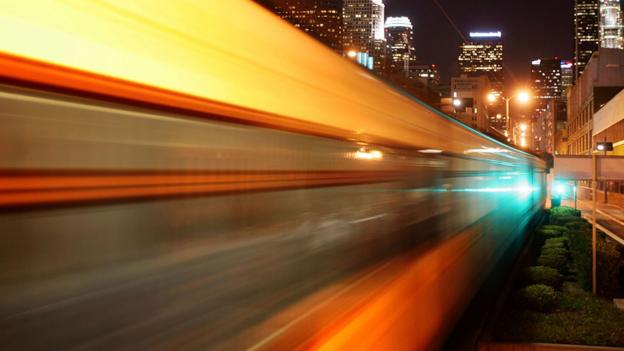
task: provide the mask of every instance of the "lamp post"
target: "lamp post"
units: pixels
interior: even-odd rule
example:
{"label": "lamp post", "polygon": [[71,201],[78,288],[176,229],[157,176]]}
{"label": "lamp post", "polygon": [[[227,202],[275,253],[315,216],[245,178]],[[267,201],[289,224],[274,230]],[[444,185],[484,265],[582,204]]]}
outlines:
{"label": "lamp post", "polygon": [[597,247],[597,185],[599,176],[598,171],[597,152],[604,152],[605,156],[606,156],[607,151],[613,151],[613,143],[608,142],[606,141],[597,143],[595,148],[592,152],[592,225],[592,290],[595,295],[597,292],[597,255],[596,251]]}
{"label": "lamp post", "polygon": [[[529,102],[530,98],[530,94],[526,91],[522,90],[524,91],[520,91],[515,95],[508,97],[502,97],[505,101],[505,105],[507,122],[507,131],[511,131],[511,127],[510,106],[510,101],[517,98],[520,103],[525,104]],[[492,103],[496,101],[500,96],[499,94],[492,92],[488,94],[488,101]]]}

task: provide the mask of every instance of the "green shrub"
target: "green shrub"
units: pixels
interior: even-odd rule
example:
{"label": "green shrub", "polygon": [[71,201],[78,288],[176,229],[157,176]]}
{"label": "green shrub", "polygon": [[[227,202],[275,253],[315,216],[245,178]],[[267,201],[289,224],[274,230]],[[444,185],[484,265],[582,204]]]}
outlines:
{"label": "green shrub", "polygon": [[538,232],[539,236],[543,239],[547,239],[560,237],[562,235],[560,232],[552,230],[546,229],[539,229]]}
{"label": "green shrub", "polygon": [[570,238],[570,249],[572,257],[576,270],[576,276],[579,283],[584,290],[591,291],[592,285],[592,263],[591,240],[591,231],[581,231],[575,230],[570,232],[569,236]]}
{"label": "green shrub", "polygon": [[542,246],[542,250],[547,249],[567,249],[563,243],[561,242],[556,242],[552,243],[545,244]]}
{"label": "green shrub", "polygon": [[569,230],[570,232],[575,231],[587,232],[591,232],[592,228],[592,225],[590,224],[585,221],[586,222],[570,222],[565,224],[565,225]]}
{"label": "green shrub", "polygon": [[569,243],[570,241],[568,237],[558,237],[556,238],[551,238],[546,240],[544,245],[545,247],[551,245],[549,246],[558,247],[562,247],[569,248]]}
{"label": "green shrub", "polygon": [[567,249],[563,248],[555,247],[543,247],[541,251],[541,255],[560,255],[569,258],[570,254],[570,253]]}
{"label": "green shrub", "polygon": [[557,295],[554,289],[549,286],[541,284],[533,284],[535,285],[530,285],[518,291],[517,296],[520,303],[521,304],[537,311],[546,312],[553,310],[557,305]]}
{"label": "green shrub", "polygon": [[560,207],[555,207],[550,210],[550,215],[551,217],[555,216],[573,216],[580,217],[581,213],[580,211],[575,209],[571,207],[563,206],[558,206]]}
{"label": "green shrub", "polygon": [[550,224],[552,224],[562,226],[566,226],[566,224],[571,223],[586,223],[585,219],[575,216],[558,216],[552,217],[551,215],[550,220]]}
{"label": "green shrub", "polygon": [[624,297],[624,290],[622,287],[620,272],[624,267],[624,258],[621,257],[620,252],[621,245],[609,238],[603,238],[602,236],[598,236],[597,245],[597,269],[598,275],[597,279],[598,285],[598,294],[603,297],[610,299]]}
{"label": "green shrub", "polygon": [[550,225],[544,225],[539,228],[542,229],[557,231],[563,235],[564,235],[568,234],[569,230],[568,228],[564,226],[556,225],[548,224]]}
{"label": "green shrub", "polygon": [[548,313],[543,313],[515,308],[508,306],[503,312],[495,327],[495,340],[517,343],[531,343],[536,342],[566,344],[611,346],[620,347],[624,345],[624,313],[616,308],[612,302],[602,299],[580,289],[573,283],[566,283],[562,293],[557,293],[557,309]]}
{"label": "green shrub", "polygon": [[563,274],[567,273],[568,269],[568,261],[567,256],[553,253],[542,253],[537,260],[537,264],[541,266],[545,266],[553,268],[557,270]]}
{"label": "green shrub", "polygon": [[546,285],[552,287],[556,289],[561,289],[564,279],[563,275],[559,273],[556,269],[550,267],[540,266],[532,266],[528,268],[526,273],[527,279],[531,284],[541,284]]}

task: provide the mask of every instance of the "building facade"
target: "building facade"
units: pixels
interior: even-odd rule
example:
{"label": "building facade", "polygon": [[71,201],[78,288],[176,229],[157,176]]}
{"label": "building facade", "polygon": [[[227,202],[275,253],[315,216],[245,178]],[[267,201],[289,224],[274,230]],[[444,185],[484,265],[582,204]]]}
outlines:
{"label": "building facade", "polygon": [[561,97],[564,101],[566,98],[566,90],[574,85],[574,65],[572,61],[568,60],[562,60],[560,68],[561,68],[561,75],[562,93]]}
{"label": "building facade", "polygon": [[292,24],[331,48],[341,55],[343,51],[343,39],[342,28],[343,24],[342,13],[342,0],[282,0],[273,2],[272,8],[275,13]]}
{"label": "building facade", "polygon": [[437,68],[436,64],[421,64],[413,63],[410,67],[410,78],[420,80],[428,86],[434,88],[440,86],[440,75]]}
{"label": "building facade", "polygon": [[600,46],[600,5],[599,0],[575,0],[574,13],[575,35],[575,79],[581,75],[594,52],[598,50]]}
{"label": "building facade", "polygon": [[382,0],[343,0],[343,52],[351,57],[355,53],[363,53],[371,60],[373,68],[378,74],[386,75],[386,44],[384,26],[384,21],[385,7]]}
{"label": "building facade", "polygon": [[557,58],[542,58],[531,61],[531,86],[534,96],[537,101],[537,108],[544,108],[549,100],[561,99],[562,97],[563,84],[562,79],[562,61]]}
{"label": "building facade", "polygon": [[410,75],[410,67],[414,65],[416,58],[414,53],[412,24],[408,17],[387,17],[385,24],[385,35],[388,48],[387,69],[389,74],[402,74],[408,78]]}
{"label": "building facade", "polygon": [[622,33],[622,13],[619,0],[600,0],[600,33],[601,47],[605,48],[622,49],[624,45]]}
{"label": "building facade", "polygon": [[451,82],[452,102],[454,111],[452,115],[458,120],[471,127],[485,133],[489,132],[489,121],[487,96],[492,89],[488,77],[484,75],[476,77],[473,77],[463,74],[458,77],[452,77]]}
{"label": "building facade", "polygon": [[565,125],[567,114],[566,103],[560,99],[551,99],[544,102],[543,108],[536,112],[532,120],[531,133],[532,131],[531,149],[536,152],[541,153],[548,153],[552,154],[556,152],[557,141],[556,136],[559,131],[565,129]]}
{"label": "building facade", "polygon": [[594,144],[593,135],[593,126],[594,114],[599,111],[602,107],[624,88],[624,50],[602,48],[592,56],[583,74],[572,88],[568,90],[567,99],[568,114],[567,118],[568,134],[568,154],[574,155],[585,154],[590,154]]}
{"label": "building facade", "polygon": [[459,65],[460,73],[471,77],[475,77],[484,75],[488,77],[493,90],[502,95],[504,91],[503,51],[503,50],[502,33],[499,31],[486,33],[476,32],[470,33],[471,42],[460,44]]}
{"label": "building facade", "polygon": [[606,141],[614,143],[614,151],[609,154],[620,156],[624,156],[624,91],[621,91],[599,111],[595,114],[592,134],[596,142]]}

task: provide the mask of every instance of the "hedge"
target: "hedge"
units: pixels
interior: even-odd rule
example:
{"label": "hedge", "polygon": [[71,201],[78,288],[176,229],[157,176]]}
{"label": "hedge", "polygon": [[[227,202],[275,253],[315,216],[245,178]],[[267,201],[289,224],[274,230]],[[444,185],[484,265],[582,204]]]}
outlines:
{"label": "hedge", "polygon": [[561,232],[556,231],[554,230],[544,229],[540,229],[539,228],[538,233],[542,239],[558,238],[559,237],[562,235]]}
{"label": "hedge", "polygon": [[530,285],[522,289],[517,292],[517,298],[520,304],[534,310],[542,312],[547,312],[553,310],[557,305],[557,295],[555,291],[552,287],[542,284],[533,284],[535,285]]}
{"label": "hedge", "polygon": [[542,253],[537,260],[537,264],[541,266],[545,266],[553,268],[557,270],[561,273],[564,274],[568,272],[568,260],[566,256],[558,254]]}
{"label": "hedge", "polygon": [[580,217],[581,213],[580,211],[575,209],[571,207],[563,206],[558,206],[560,207],[555,207],[551,209],[550,210],[550,215],[553,216],[573,216]]}
{"label": "hedge", "polygon": [[569,230],[568,228],[564,226],[558,225],[548,224],[550,225],[544,225],[540,227],[540,229],[551,230],[556,231],[564,235],[568,234]]}
{"label": "hedge", "polygon": [[549,286],[559,290],[561,290],[564,279],[563,275],[559,273],[556,269],[550,267],[540,266],[532,266],[527,269],[526,274],[527,280],[532,284],[541,284]]}
{"label": "hedge", "polygon": [[564,246],[565,247],[569,247],[569,243],[570,241],[568,237],[557,237],[559,238],[554,238],[548,239],[545,241],[545,245],[554,244],[560,244]]}

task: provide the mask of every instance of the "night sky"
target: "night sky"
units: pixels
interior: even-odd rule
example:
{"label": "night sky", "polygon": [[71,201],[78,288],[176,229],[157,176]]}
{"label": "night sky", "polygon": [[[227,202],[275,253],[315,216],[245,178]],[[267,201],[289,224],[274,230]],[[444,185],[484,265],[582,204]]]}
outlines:
{"label": "night sky", "polygon": [[[528,84],[531,60],[540,57],[558,57],[564,59],[572,59],[574,42],[573,37],[573,0],[438,0],[462,32],[485,30],[499,30],[503,31],[505,65],[507,66],[506,82],[507,88]],[[434,63],[438,65],[444,83],[448,82],[450,76],[458,74],[457,60],[458,46],[461,42],[461,38],[448,22],[432,0],[384,0],[386,16],[409,16],[414,26],[414,39],[417,57],[424,63]]]}

